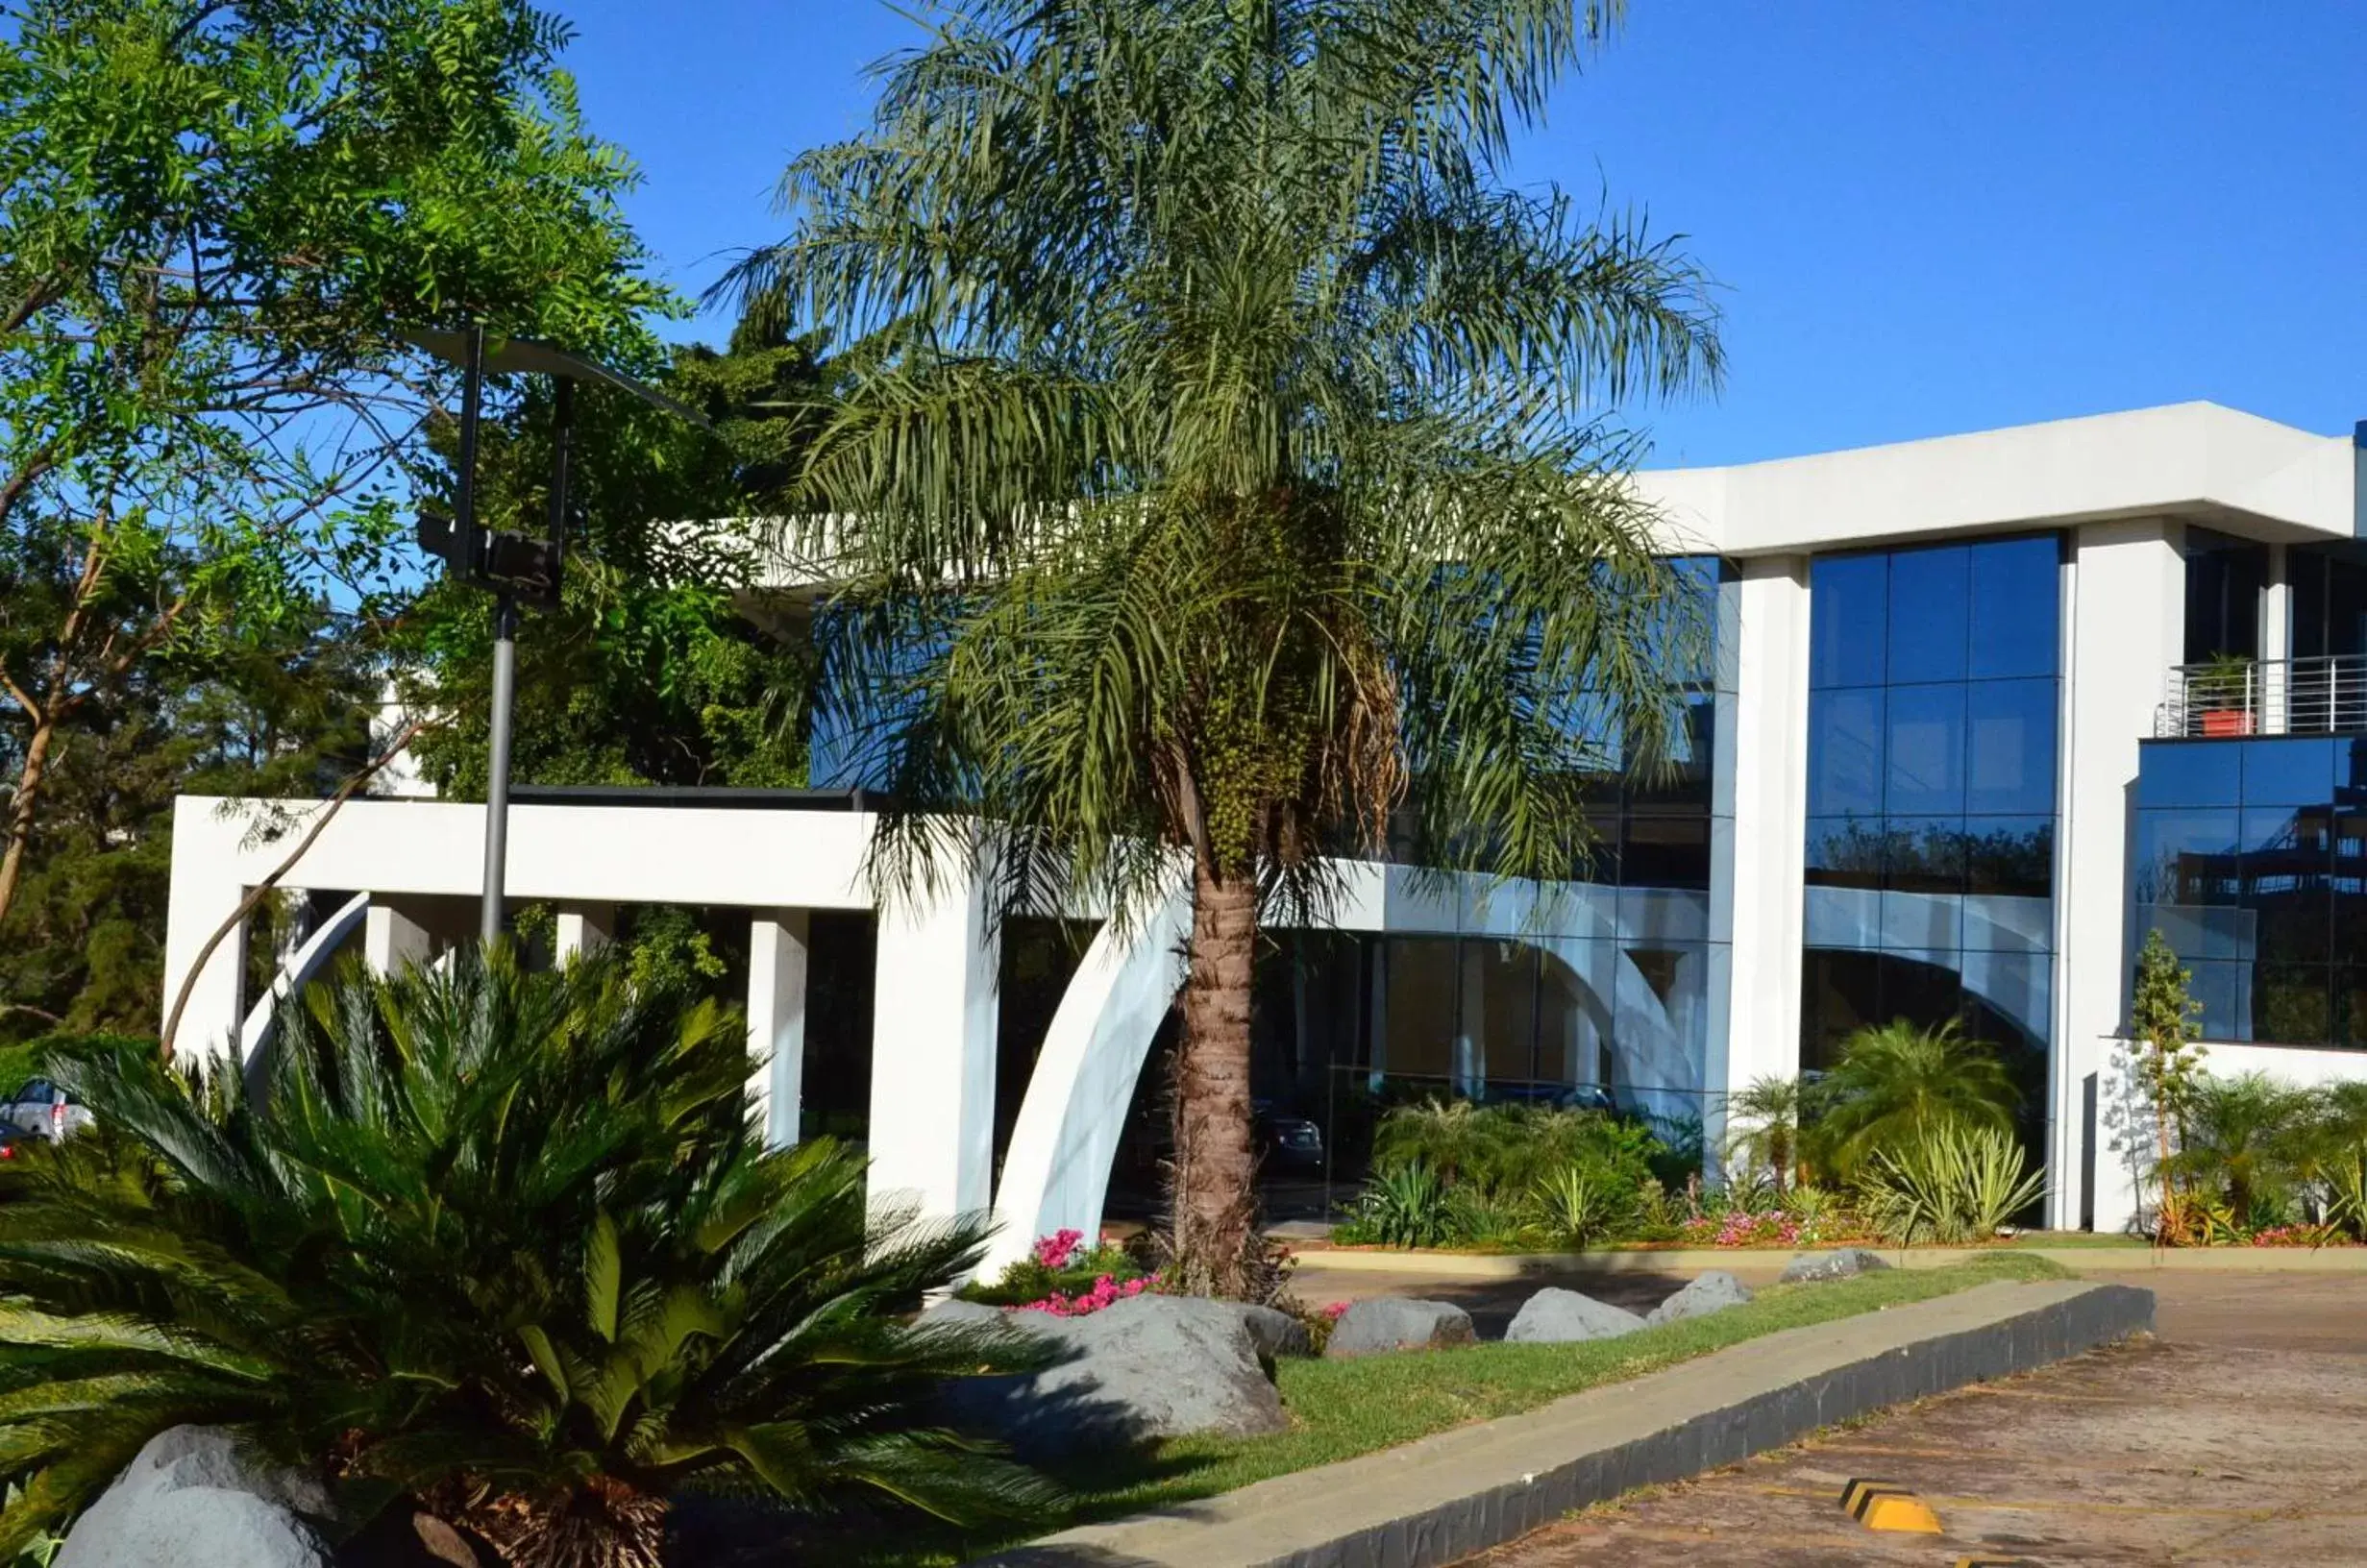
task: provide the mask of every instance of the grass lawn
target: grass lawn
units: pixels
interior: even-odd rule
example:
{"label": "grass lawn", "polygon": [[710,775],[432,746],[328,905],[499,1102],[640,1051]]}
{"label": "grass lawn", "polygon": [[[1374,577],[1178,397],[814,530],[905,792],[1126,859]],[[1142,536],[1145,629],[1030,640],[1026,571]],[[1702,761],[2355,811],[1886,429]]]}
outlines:
{"label": "grass lawn", "polygon": [[1210,1496],[1266,1479],[1355,1457],[1470,1422],[1516,1413],[1600,1384],[1636,1377],[1762,1335],[1944,1295],[1985,1283],[2067,1278],[2065,1271],[2045,1260],[2002,1250],[1973,1261],[1928,1270],[1890,1270],[1826,1284],[1765,1287],[1747,1305],[1608,1340],[1564,1345],[1486,1344],[1451,1350],[1340,1360],[1286,1360],[1278,1366],[1278,1384],[1294,1425],[1289,1432],[1250,1439],[1178,1438],[1143,1452],[1105,1455],[1057,1473],[1075,1498],[1069,1513],[1005,1541],[909,1541],[897,1551],[862,1559],[875,1564],[940,1565],[964,1561],[1059,1529]]}

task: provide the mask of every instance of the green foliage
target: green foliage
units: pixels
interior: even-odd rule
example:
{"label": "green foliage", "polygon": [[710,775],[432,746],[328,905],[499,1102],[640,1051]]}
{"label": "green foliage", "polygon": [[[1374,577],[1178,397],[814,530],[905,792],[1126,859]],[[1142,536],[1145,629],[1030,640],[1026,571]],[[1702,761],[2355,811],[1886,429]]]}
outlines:
{"label": "green foliage", "polygon": [[1918,1028],[1901,1018],[1884,1026],[1863,1028],[1843,1041],[1840,1063],[1820,1082],[1813,1138],[1824,1160],[1842,1176],[1854,1176],[1878,1150],[1909,1148],[1942,1129],[2010,1131],[2019,1098],[2005,1065],[1988,1044],[1969,1039],[1953,1020],[1935,1028]]}
{"label": "green foliage", "polygon": [[2185,1134],[2172,1163],[2173,1173],[2189,1193],[2200,1196],[2207,1206],[2225,1208],[2234,1228],[2249,1230],[2289,1220],[2297,1188],[2312,1170],[2313,1138],[2322,1098],[2316,1092],[2279,1082],[2260,1070],[2230,1076],[2197,1074],[2183,1094]]}
{"label": "green foliage", "polygon": [[[836,373],[818,358],[815,340],[765,338],[744,324],[727,355],[702,348],[679,349],[658,385],[715,423],[711,433],[620,395],[581,393],[577,402],[568,573],[558,610],[532,618],[520,641],[512,774],[526,783],[800,787],[807,782],[806,713],[814,661],[805,626],[787,616],[758,616],[743,596],[768,566],[743,523],[796,462],[827,403]],[[492,612],[485,595],[439,583],[407,618],[400,640],[406,693],[416,702],[453,708],[458,717],[416,747],[424,771],[449,796],[482,796]],[[547,534],[551,404],[548,389],[534,389],[485,433],[481,453],[481,510],[489,522],[526,533]]]}
{"label": "green foliage", "polygon": [[171,793],[176,788],[314,791],[367,750],[361,728],[382,674],[378,636],[410,598],[408,495],[435,487],[426,432],[451,402],[453,375],[390,334],[397,325],[482,321],[640,366],[653,352],[645,317],[668,306],[616,205],[634,176],[620,153],[585,133],[558,56],[566,29],[523,0],[16,0],[0,22],[0,1039],[54,1028],[153,1027]]}
{"label": "green foliage", "polygon": [[1575,1249],[1616,1237],[1634,1220],[1640,1203],[1639,1189],[1598,1167],[1572,1164],[1539,1184],[1535,1195],[1542,1228],[1558,1244]]}
{"label": "green foliage", "polygon": [[1341,1238],[1353,1242],[1371,1242],[1393,1247],[1427,1247],[1443,1245],[1457,1237],[1448,1186],[1427,1164],[1415,1160],[1376,1172],[1368,1182],[1347,1225],[1342,1228]]}
{"label": "green foliage", "polygon": [[962,1517],[1041,1504],[1041,1486],[935,1424],[928,1413],[944,1378],[1028,1364],[1029,1352],[994,1330],[899,1322],[977,1259],[985,1232],[976,1220],[920,1228],[866,1217],[863,1163],[826,1140],[768,1153],[749,1121],[742,1026],[712,1005],[678,1014],[635,991],[606,960],[540,975],[467,954],[447,972],[347,976],[288,1020],[259,1096],[234,1071],[192,1081],[136,1051],[59,1063],[61,1080],[95,1110],[106,1136],[70,1141],[0,1210],[0,1469],[25,1487],[0,1520],[0,1553],[59,1525],[161,1427],[200,1420],[239,1430],[267,1454],[333,1478],[357,1524],[397,1495],[480,1530],[519,1565],[654,1562],[668,1497],[689,1483],[740,1487],[811,1512],[865,1497]]}
{"label": "green foliage", "polygon": [[1728,1106],[1730,1123],[1728,1164],[1730,1168],[1738,1161],[1744,1168],[1765,1171],[1778,1195],[1800,1177],[1797,1168],[1801,1152],[1802,1092],[1797,1079],[1761,1076],[1730,1099]]}
{"label": "green foliage", "polygon": [[2135,1042],[2132,1063],[2134,1077],[2149,1105],[2155,1125],[2155,1176],[2159,1185],[2156,1231],[2158,1239],[2173,1243],[2187,1239],[2184,1208],[2178,1197],[2176,1162],[2202,1074],[2203,1048],[2199,1044],[2202,1005],[2189,994],[2191,973],[2182,968],[2158,929],[2152,929],[2139,951],[2131,1003],[2131,1033]]}
{"label": "green foliage", "polygon": [[1987,1239],[2045,1194],[2044,1172],[2026,1171],[2026,1154],[2009,1130],[1945,1120],[1930,1123],[1910,1139],[1875,1147],[1859,1175],[1861,1212],[1888,1239],[1900,1245],[1922,1243],[1953,1244]]}
{"label": "green foliage", "polygon": [[1075,1250],[1064,1265],[1053,1269],[1032,1256],[1011,1263],[992,1282],[970,1282],[954,1292],[962,1299],[994,1306],[1016,1307],[1043,1301],[1054,1294],[1071,1298],[1090,1290],[1104,1275],[1121,1285],[1144,1277],[1148,1270],[1122,1245],[1104,1243],[1092,1248]]}
{"label": "green foliage", "polygon": [[[1593,44],[1601,13],[1545,0],[1412,0],[1380,17],[1356,7],[995,1],[927,9],[928,40],[884,66],[875,115],[858,136],[795,159],[780,186],[795,232],[737,268],[731,285],[762,312],[828,325],[861,344],[860,361],[780,514],[788,542],[846,574],[826,627],[826,706],[867,720],[891,811],[875,847],[885,884],[909,889],[971,848],[964,813],[1020,826],[1005,844],[1008,908],[1097,905],[1128,918],[1171,892],[1184,852],[1202,900],[1224,904],[1223,943],[1253,941],[1259,893],[1299,908],[1324,901],[1334,853],[1391,845],[1422,866],[1560,879],[1592,847],[1590,808],[1624,766],[1652,770],[1684,753],[1709,619],[1699,587],[1656,555],[1658,517],[1620,477],[1638,449],[1601,410],[1715,384],[1723,368],[1703,273],[1672,243],[1498,173],[1515,135]],[[1188,1272],[1229,1278],[1255,1214],[1246,1101],[1201,1092],[1178,1099],[1177,1246]],[[1204,951],[1182,1057],[1228,1064],[1187,1083],[1230,1084],[1247,1046],[1249,968]]]}
{"label": "green foliage", "polygon": [[1571,1165],[1584,1165],[1632,1189],[1650,1178],[1659,1144],[1649,1127],[1601,1111],[1549,1109],[1516,1103],[1480,1105],[1466,1100],[1432,1101],[1391,1109],[1376,1125],[1373,1156],[1376,1168],[1386,1170],[1413,1163],[1425,1164],[1449,1182],[1478,1186],[1496,1192],[1521,1193]]}

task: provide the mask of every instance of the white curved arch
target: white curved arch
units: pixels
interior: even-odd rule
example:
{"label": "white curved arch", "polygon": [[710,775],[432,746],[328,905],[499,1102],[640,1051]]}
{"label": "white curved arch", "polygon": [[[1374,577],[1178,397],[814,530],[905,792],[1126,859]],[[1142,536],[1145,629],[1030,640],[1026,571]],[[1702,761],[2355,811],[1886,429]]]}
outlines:
{"label": "white curved arch", "polygon": [[1180,949],[1190,924],[1190,891],[1181,888],[1123,937],[1107,920],[1097,932],[1059,1004],[1034,1066],[1006,1153],[994,1205],[999,1226],[980,1269],[989,1279],[1027,1254],[1035,1238],[1068,1227],[1097,1237],[1109,1175],[1140,1071],[1182,980]]}
{"label": "white curved arch", "polygon": [[251,1064],[275,1030],[280,1006],[317,978],[334,953],[364,923],[370,900],[367,893],[357,894],[325,919],[283,964],[270,988],[248,1014],[239,1031],[239,1060]]}

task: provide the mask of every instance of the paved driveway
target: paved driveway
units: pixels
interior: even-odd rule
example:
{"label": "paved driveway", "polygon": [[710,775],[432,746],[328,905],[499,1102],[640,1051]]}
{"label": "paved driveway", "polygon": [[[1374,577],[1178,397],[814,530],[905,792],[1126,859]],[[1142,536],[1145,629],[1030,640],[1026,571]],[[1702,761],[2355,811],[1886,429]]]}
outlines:
{"label": "paved driveway", "polygon": [[[2197,1275],[2149,1271],[2110,1277],[2157,1290],[2159,1336],[2034,1374],[1925,1401],[1689,1482],[1630,1496],[1475,1559],[1469,1568],[1818,1568],[1848,1564],[1915,1564],[1945,1568],[1969,1555],[2043,1565],[2084,1563],[2259,1564],[2312,1568],[2367,1564],[2367,1276]],[[1871,1533],[1851,1522],[1835,1501],[1849,1478],[1875,1477],[1912,1487],[1934,1506],[1946,1531],[1942,1536]]]}

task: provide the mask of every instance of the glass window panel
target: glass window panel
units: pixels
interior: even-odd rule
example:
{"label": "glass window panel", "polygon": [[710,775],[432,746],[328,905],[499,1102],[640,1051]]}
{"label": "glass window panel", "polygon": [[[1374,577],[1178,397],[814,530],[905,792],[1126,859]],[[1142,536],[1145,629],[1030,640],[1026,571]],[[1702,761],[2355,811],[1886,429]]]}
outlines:
{"label": "glass window panel", "polygon": [[1929,894],[1960,894],[1965,888],[1965,838],[1963,819],[1954,817],[1933,818],[1888,818],[1884,837],[1885,887],[1899,891]]}
{"label": "glass window panel", "polygon": [[1960,972],[1960,954],[1952,950],[1929,950],[1918,952],[1886,952],[1883,956],[1882,1006],[1885,1020],[1902,1018],[1919,1027],[1933,1027],[1959,1017],[1963,995]]}
{"label": "glass window panel", "polygon": [[1963,825],[1968,891],[1977,894],[2044,898],[2051,896],[2054,820],[2052,814],[2017,817],[1967,817]]}
{"label": "glass window panel", "polygon": [[1965,723],[1965,686],[1959,685],[1894,687],[1887,692],[1886,743],[1886,809],[1893,815],[1956,815],[1965,809],[1963,746]]}
{"label": "glass window panel", "polygon": [[1708,892],[1697,890],[1639,888],[1630,886],[1619,891],[1617,911],[1618,934],[1623,940],[1702,942],[1709,937],[1710,902]]}
{"label": "glass window panel", "polygon": [[2337,894],[2332,897],[2330,915],[2332,957],[2336,962],[2356,965],[2367,970],[2367,898],[2352,894]]}
{"label": "glass window panel", "polygon": [[1453,1044],[1458,1023],[1458,944],[1453,938],[1392,937],[1387,939],[1386,1025],[1378,1066],[1393,1073],[1413,1073],[1446,1078],[1453,1073]]}
{"label": "glass window panel", "polygon": [[2320,1044],[2331,1039],[2331,970],[2324,965],[2256,964],[2253,979],[2253,1041],[2265,1043]]}
{"label": "glass window panel", "polygon": [[2223,962],[2190,962],[2189,997],[2202,1005],[2196,1019],[2205,1041],[2242,1041],[2252,1039],[2252,1003],[2254,968],[2250,963]]}
{"label": "glass window panel", "polygon": [[1882,892],[1874,888],[1811,887],[1805,889],[1804,946],[1868,950],[1880,945]]}
{"label": "glass window panel", "polygon": [[1697,1090],[1703,1082],[1707,1053],[1708,1007],[1708,949],[1704,944],[1670,946],[1627,946],[1622,949],[1623,964],[1614,1022],[1614,1087],[1630,1090],[1681,1093]]}
{"label": "glass window panel", "polygon": [[1710,822],[1706,815],[1639,813],[1627,819],[1621,856],[1622,887],[1706,889],[1710,881]]}
{"label": "glass window panel", "polygon": [[2264,962],[2324,964],[2330,957],[2330,901],[2323,887],[2312,887],[2255,899],[2252,908],[2256,916],[2256,948],[2254,957]]}
{"label": "glass window panel", "polygon": [[2059,543],[2054,535],[1983,543],[1969,548],[1971,619],[1968,650],[1968,674],[1975,678],[2055,675],[2059,669]]}
{"label": "glass window panel", "polygon": [[1527,1083],[1539,1076],[1535,1060],[1538,1004],[1538,955],[1534,948],[1516,942],[1482,941],[1467,945],[1464,983],[1467,992],[1476,986],[1477,996],[1466,995],[1462,1007],[1466,1017],[1480,1024],[1485,1075],[1488,1083]]}
{"label": "glass window panel", "polygon": [[1684,698],[1682,712],[1670,734],[1666,754],[1638,752],[1631,760],[1628,788],[1631,798],[1639,804],[1660,806],[1691,805],[1707,810],[1712,795],[1715,723],[1715,699],[1713,693],[1693,693]]}
{"label": "glass window panel", "polygon": [[1810,814],[1819,816],[1879,816],[1883,810],[1883,744],[1885,693],[1878,689],[1812,693],[1810,707]]}
{"label": "glass window panel", "polygon": [[2139,904],[2231,905],[2240,901],[2239,813],[2231,810],[2138,811],[2136,840],[2132,871],[2133,894]]}
{"label": "glass window panel", "polygon": [[2249,963],[2256,947],[2256,915],[2251,910],[2233,907],[2167,904],[2140,905],[2136,911],[2140,943],[2144,931],[2158,930],[2174,953],[2183,960],[2238,960]]}
{"label": "glass window panel", "polygon": [[1963,1015],[1966,1031],[2009,1052],[2044,1049],[2051,1037],[2051,998],[2052,960],[2046,955],[2009,952],[1966,952],[1962,959]]}
{"label": "glass window panel", "polygon": [[1610,1041],[1618,953],[1615,944],[1606,942],[1553,942],[1541,954],[1539,996],[1539,1075],[1570,1085],[1600,1083]]}
{"label": "glass window panel", "polygon": [[1839,1061],[1841,1043],[1858,1029],[1887,1020],[1882,1010],[1879,954],[1812,949],[1804,954],[1801,1063],[1807,1070],[1828,1070]]}
{"label": "glass window panel", "polygon": [[2242,800],[2242,743],[2228,741],[2173,741],[2142,743],[2140,747],[2136,804],[2143,807],[2236,805]]}
{"label": "glass window panel", "polygon": [[1966,812],[1971,813],[2053,813],[2057,796],[2056,748],[2059,684],[2052,679],[1982,681],[1966,687]]}
{"label": "glass window panel", "polygon": [[1880,819],[1857,817],[1811,818],[1807,825],[1806,878],[1811,885],[1870,888],[1879,887],[1885,874],[1888,850],[1888,834]]}
{"label": "glass window panel", "polygon": [[1882,895],[1880,945],[1887,950],[1955,950],[1962,947],[1963,895],[1957,894],[1886,891]]}
{"label": "glass window panel", "polygon": [[2243,757],[2242,799],[2247,806],[2324,804],[2332,800],[2337,757],[2345,743],[2321,739],[2283,739],[2241,742]]}
{"label": "glass window panel", "polygon": [[1889,558],[1883,553],[1817,557],[1811,567],[1812,687],[1876,685],[1884,681]]}
{"label": "glass window panel", "polygon": [[1891,557],[1888,612],[1888,681],[1893,684],[1960,680],[1965,676],[1969,607],[1968,551],[1962,546],[1898,551]]}
{"label": "glass window panel", "polygon": [[2335,1041],[2353,1047],[2367,1047],[2367,966],[2343,966],[2334,970]]}

